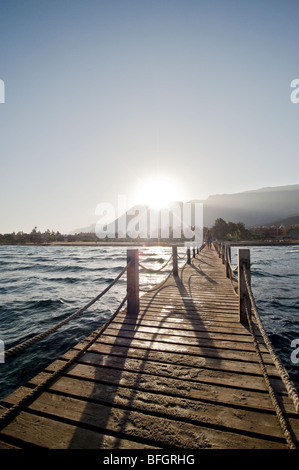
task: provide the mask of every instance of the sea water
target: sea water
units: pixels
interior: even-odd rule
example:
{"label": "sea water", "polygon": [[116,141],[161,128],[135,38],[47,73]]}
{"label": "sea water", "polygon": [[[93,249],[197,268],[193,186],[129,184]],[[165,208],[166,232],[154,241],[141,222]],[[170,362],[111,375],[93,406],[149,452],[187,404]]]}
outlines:
{"label": "sea water", "polygon": [[[0,246],[0,339],[4,344],[6,350],[54,326],[84,306],[110,284],[126,265],[127,247],[120,246]],[[252,288],[265,329],[295,384],[299,389],[299,365],[292,362],[291,357],[293,350],[291,346],[292,340],[299,339],[299,311],[298,274],[299,247],[251,247]],[[31,378],[50,363],[107,321],[116,310],[126,294],[126,276],[124,276],[103,297],[80,316],[43,340],[27,349],[18,356],[0,365],[0,400]],[[139,247],[140,260],[143,265],[156,270],[165,264],[171,255],[171,247]],[[140,271],[140,288],[149,289],[164,279],[170,271],[171,263],[164,270],[154,273]],[[177,250],[181,258],[185,255],[186,248],[182,247]],[[237,249],[232,248],[232,263],[236,261]],[[187,259],[179,259],[179,265],[183,264]]]}
{"label": "sea water", "polygon": [[[11,348],[53,327],[86,305],[112,283],[127,263],[127,246],[106,246],[0,246],[0,340],[6,351]],[[69,322],[54,333],[5,363],[0,363],[0,400],[9,393],[35,375],[47,365],[102,325],[113,315],[126,295],[126,276],[124,275],[102,298],[85,311],[83,315]],[[148,269],[159,270],[169,260],[172,253],[171,247],[138,247],[140,260]],[[140,288],[149,289],[164,279],[173,267],[171,262],[161,271],[148,273],[140,269]]]}
{"label": "sea water", "polygon": [[[265,246],[246,247],[250,249],[251,273],[251,284],[254,297],[259,314],[265,330],[283,364],[288,372],[298,390],[299,388],[299,344],[299,245],[289,245],[287,246],[277,246],[273,247]],[[238,248],[232,246],[232,264],[236,266]],[[297,348],[293,346],[296,339],[297,341]]]}

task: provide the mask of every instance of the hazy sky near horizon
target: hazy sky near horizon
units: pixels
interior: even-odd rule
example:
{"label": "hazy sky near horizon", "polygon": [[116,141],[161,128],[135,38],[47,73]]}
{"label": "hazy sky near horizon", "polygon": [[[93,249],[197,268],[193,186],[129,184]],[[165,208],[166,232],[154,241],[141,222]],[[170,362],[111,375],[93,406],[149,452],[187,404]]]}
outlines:
{"label": "hazy sky near horizon", "polygon": [[299,105],[291,102],[291,81],[299,77],[299,5],[299,1],[255,0],[0,0],[0,79],[5,83],[5,103],[0,104],[0,202],[1,206],[0,233],[30,231],[35,225],[40,230],[58,230],[64,233],[94,223],[97,219],[95,212],[97,205],[103,202],[117,205],[118,195],[125,195],[129,204],[136,202],[137,188],[147,179],[159,176],[170,180],[177,190],[176,197],[181,200],[202,199],[212,194],[233,193],[269,186],[295,184],[299,183]]}

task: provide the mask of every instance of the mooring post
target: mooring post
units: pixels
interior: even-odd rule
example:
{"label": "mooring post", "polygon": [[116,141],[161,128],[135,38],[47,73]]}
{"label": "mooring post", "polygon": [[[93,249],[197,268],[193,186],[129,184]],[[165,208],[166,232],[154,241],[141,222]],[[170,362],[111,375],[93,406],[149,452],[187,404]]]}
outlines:
{"label": "mooring post", "polygon": [[222,264],[225,264],[226,248],[226,244],[224,242],[222,245]]}
{"label": "mooring post", "polygon": [[177,250],[177,246],[173,245],[172,248],[173,264],[173,274],[174,276],[178,276],[178,265]]}
{"label": "mooring post", "polygon": [[187,263],[190,264],[191,264],[190,252],[190,248],[187,248]]}
{"label": "mooring post", "polygon": [[230,271],[231,255],[231,249],[230,245],[227,245],[226,248],[226,275],[228,279],[230,276]]}
{"label": "mooring post", "polygon": [[239,321],[242,323],[247,323],[246,305],[249,301],[249,297],[245,279],[244,271],[246,269],[248,281],[250,286],[251,282],[250,267],[250,249],[239,249],[238,254],[238,284],[239,306]]}
{"label": "mooring post", "polygon": [[127,262],[128,266],[127,271],[127,313],[130,315],[137,315],[139,312],[139,264],[138,260],[139,258],[138,253],[138,249],[128,249],[127,252]]}

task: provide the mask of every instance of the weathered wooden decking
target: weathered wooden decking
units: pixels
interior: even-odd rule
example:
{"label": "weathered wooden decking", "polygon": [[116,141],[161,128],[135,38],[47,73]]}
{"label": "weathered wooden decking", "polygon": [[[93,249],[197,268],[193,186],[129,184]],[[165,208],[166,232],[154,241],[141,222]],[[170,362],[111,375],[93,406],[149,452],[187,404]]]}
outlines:
{"label": "weathered wooden decking", "polygon": [[[67,366],[55,381],[37,394],[26,407],[21,409],[0,431],[0,447],[26,448],[32,446],[51,448],[137,449],[158,448],[171,449],[232,448],[288,448],[267,390],[251,335],[247,327],[238,322],[238,300],[233,291],[231,282],[225,275],[225,269],[215,251],[205,249],[180,271],[177,278],[171,277],[160,289],[142,296],[140,314],[136,317],[129,317],[122,310],[96,339],[96,332],[72,349],[29,382],[2,401],[2,413],[15,404],[52,373],[62,366]],[[261,339],[263,355],[272,384],[296,442],[299,436],[299,421],[298,416],[266,348]],[[80,358],[68,366],[67,361],[76,355],[90,340],[91,344]]]}

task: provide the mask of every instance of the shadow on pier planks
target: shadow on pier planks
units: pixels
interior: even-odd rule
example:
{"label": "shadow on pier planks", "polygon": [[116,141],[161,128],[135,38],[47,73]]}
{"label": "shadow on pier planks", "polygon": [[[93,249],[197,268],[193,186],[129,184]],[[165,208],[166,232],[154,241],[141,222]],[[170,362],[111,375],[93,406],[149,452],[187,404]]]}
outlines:
{"label": "shadow on pier planks", "polygon": [[[160,288],[141,297],[139,315],[129,317],[124,310],[120,312],[80,358],[1,430],[0,447],[14,448],[41,447],[47,448],[140,449],[162,448],[167,449],[220,449],[287,448],[286,441],[272,405],[248,328],[238,321],[238,299],[233,290],[231,282],[225,275],[225,269],[215,251],[206,248],[179,271],[179,277],[171,277]],[[259,335],[263,357],[279,402],[292,431],[293,439],[298,443],[299,429],[298,416],[262,339]],[[86,344],[87,338],[2,402],[2,411],[16,403],[47,376],[55,371]]]}

